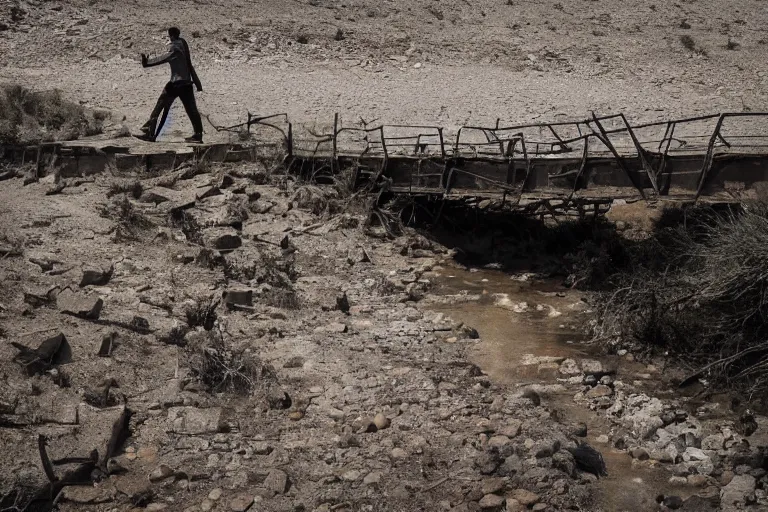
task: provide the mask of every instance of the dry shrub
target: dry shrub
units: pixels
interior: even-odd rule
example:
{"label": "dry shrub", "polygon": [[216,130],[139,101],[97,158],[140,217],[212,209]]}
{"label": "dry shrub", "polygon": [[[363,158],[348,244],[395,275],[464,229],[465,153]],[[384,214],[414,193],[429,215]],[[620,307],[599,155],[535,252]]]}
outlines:
{"label": "dry shrub", "polygon": [[170,217],[170,222],[172,226],[181,229],[188,241],[200,246],[204,245],[202,228],[193,215],[182,209],[172,210]]}
{"label": "dry shrub", "polygon": [[189,332],[191,328],[184,326],[176,326],[171,329],[166,336],[163,337],[159,340],[165,344],[183,347],[187,344],[186,336]]}
{"label": "dry shrub", "polygon": [[124,194],[128,195],[129,194],[135,199],[139,199],[143,192],[143,185],[138,181],[134,180],[132,181],[122,181],[111,183],[107,194],[107,198],[110,198],[116,195]]}
{"label": "dry shrub", "polygon": [[71,140],[86,136],[103,133],[104,114],[92,112],[77,104],[64,99],[59,90],[37,92],[29,90],[19,85],[8,85],[0,87],[0,144],[32,144],[57,140]]}
{"label": "dry shrub", "polygon": [[244,350],[236,350],[226,344],[221,331],[211,331],[203,342],[187,347],[189,366],[195,378],[209,387],[212,392],[228,392],[244,395],[250,394],[258,387],[262,387],[276,381],[275,371],[271,366],[262,362],[258,357]]}
{"label": "dry shrub", "polygon": [[712,388],[719,390],[734,388],[749,394],[760,394],[768,391],[768,262],[768,207],[764,204],[749,204],[742,212],[710,213],[691,225],[663,229],[650,242],[652,249],[664,248],[659,257],[658,250],[652,264],[636,265],[611,277],[615,289],[599,296],[600,316],[594,330],[597,338],[607,344],[632,343],[649,350],[660,349],[699,369],[695,375],[705,377]]}
{"label": "dry shrub", "polygon": [[291,200],[298,208],[307,210],[318,216],[326,214],[334,214],[340,211],[338,191],[334,188],[330,187],[326,187],[310,184],[303,184],[298,187],[292,196]]}
{"label": "dry shrub", "polygon": [[300,308],[300,303],[297,292],[294,287],[294,282],[298,279],[299,274],[295,267],[295,262],[293,254],[280,257],[269,254],[264,254],[262,260],[263,274],[258,280],[260,284],[268,285],[264,290],[264,297],[267,304],[278,308],[295,310]]}
{"label": "dry shrub", "polygon": [[128,240],[138,238],[142,232],[150,228],[155,224],[140,211],[136,209],[125,194],[116,196],[112,197],[107,205],[103,206],[101,210],[101,216],[112,220],[116,223],[115,236],[119,239],[126,239]]}
{"label": "dry shrub", "polygon": [[186,309],[185,314],[188,325],[191,329],[198,327],[202,327],[207,331],[212,330],[217,319],[216,310],[221,300],[210,297],[196,299],[193,304]]}
{"label": "dry shrub", "polygon": [[301,308],[301,303],[294,288],[292,286],[289,288],[283,288],[271,287],[264,292],[265,301],[268,305],[277,308],[291,310],[297,310]]}
{"label": "dry shrub", "polygon": [[356,180],[357,170],[353,167],[342,169],[332,176],[321,176],[317,174],[308,182],[300,181],[294,192],[291,200],[299,208],[310,211],[315,215],[330,216],[349,211],[366,212],[371,209],[376,199],[375,194],[371,194],[372,187],[362,187],[358,190]]}
{"label": "dry shrub", "polygon": [[680,36],[680,41],[683,46],[690,51],[695,51],[696,47],[696,44],[694,40],[690,35],[685,34]]}

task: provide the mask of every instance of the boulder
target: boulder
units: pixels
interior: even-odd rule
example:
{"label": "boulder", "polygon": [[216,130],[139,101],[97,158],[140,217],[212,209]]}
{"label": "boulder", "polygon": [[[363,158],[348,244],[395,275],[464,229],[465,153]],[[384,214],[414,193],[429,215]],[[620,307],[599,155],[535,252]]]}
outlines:
{"label": "boulder", "polygon": [[286,473],[278,469],[273,469],[268,475],[263,484],[264,488],[273,495],[280,495],[286,492],[288,485],[288,477]]}
{"label": "boulder", "polygon": [[98,319],[100,315],[103,305],[103,300],[96,295],[86,295],[74,292],[68,289],[66,289],[59,293],[56,299],[57,305],[61,312],[73,315],[81,318],[90,319]]}
{"label": "boulder", "polygon": [[223,414],[223,409],[219,407],[208,408],[182,407],[171,407],[168,411],[168,417],[167,430],[172,433],[194,435],[211,434],[220,432],[224,429]]}
{"label": "boulder", "polygon": [[96,286],[104,286],[108,284],[113,274],[114,266],[111,265],[109,269],[106,270],[98,268],[87,268],[83,269],[82,277],[79,286],[83,287],[91,285]]}
{"label": "boulder", "polygon": [[754,494],[756,486],[756,482],[755,478],[749,475],[735,475],[729,484],[723,487],[720,492],[721,506],[723,511],[731,511],[740,510],[743,505],[754,500]]}

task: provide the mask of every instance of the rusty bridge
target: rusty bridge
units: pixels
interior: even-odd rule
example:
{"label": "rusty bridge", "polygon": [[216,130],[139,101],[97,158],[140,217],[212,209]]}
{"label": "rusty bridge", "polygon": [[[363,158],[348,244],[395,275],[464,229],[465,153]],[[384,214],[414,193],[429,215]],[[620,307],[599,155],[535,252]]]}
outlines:
{"label": "rusty bridge", "polygon": [[504,125],[498,119],[492,126],[462,126],[451,129],[427,125],[369,125],[362,121],[353,126],[345,126],[338,115],[324,127],[316,128],[292,124],[286,114],[263,116],[249,114],[245,122],[231,126],[211,126],[228,141],[194,146],[153,144],[136,145],[135,139],[83,140],[22,148],[2,147],[0,153],[6,160],[35,162],[39,169],[58,164],[65,175],[88,174],[112,167],[122,170],[138,167],[170,169],[189,159],[207,159],[211,161],[244,161],[262,158],[278,150],[284,156],[287,168],[308,178],[329,179],[345,169],[353,172],[356,186],[376,189],[382,197],[402,196],[440,201],[460,200],[487,208],[516,210],[535,215],[568,211],[580,215],[601,213],[616,199],[731,202],[759,195],[762,187],[768,186],[768,113],[732,112],[634,124],[623,114],[599,115],[576,121]]}

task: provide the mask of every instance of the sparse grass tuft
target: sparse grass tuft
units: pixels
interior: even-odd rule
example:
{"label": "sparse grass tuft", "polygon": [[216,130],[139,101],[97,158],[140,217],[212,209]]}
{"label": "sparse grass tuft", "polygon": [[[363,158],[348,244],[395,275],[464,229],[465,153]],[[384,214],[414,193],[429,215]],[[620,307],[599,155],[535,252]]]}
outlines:
{"label": "sparse grass tuft", "polygon": [[201,246],[204,245],[202,232],[202,228],[194,217],[184,210],[175,210],[170,213],[171,218],[170,219],[171,225],[180,229],[181,229],[188,241]]}
{"label": "sparse grass tuft", "polygon": [[30,144],[58,140],[70,140],[103,132],[103,115],[97,115],[78,104],[65,100],[59,90],[38,92],[29,90],[19,85],[0,86],[0,144]]}
{"label": "sparse grass tuft", "polygon": [[117,182],[110,184],[110,188],[107,194],[107,198],[110,198],[116,195],[123,194],[130,194],[135,199],[139,199],[143,192],[143,185],[138,181],[124,181],[122,182]]}
{"label": "sparse grass tuft", "polygon": [[696,49],[696,44],[694,40],[690,35],[686,34],[680,36],[680,41],[684,47],[690,51],[695,51]]}
{"label": "sparse grass tuft", "polygon": [[243,395],[248,395],[258,387],[268,385],[276,381],[276,375],[274,369],[269,365],[264,363],[256,356],[244,350],[235,350],[227,345],[221,332],[211,331],[202,345],[189,346],[187,350],[189,365],[193,375],[203,383],[208,386],[211,392],[228,392]]}
{"label": "sparse grass tuft", "polygon": [[198,298],[193,305],[188,308],[185,312],[186,319],[189,327],[193,329],[196,327],[202,327],[207,331],[212,330],[217,319],[216,309],[221,301],[210,296],[206,298]]}
{"label": "sparse grass tuft", "polygon": [[103,206],[101,210],[101,216],[113,220],[116,224],[115,236],[119,239],[136,239],[141,233],[141,232],[150,228],[154,225],[152,221],[145,216],[142,212],[136,209],[125,194],[112,197],[107,205]]}
{"label": "sparse grass tuft", "polygon": [[697,46],[695,41],[689,34],[685,34],[680,36],[680,41],[685,48],[690,51],[702,56],[707,56],[707,51],[704,49]]}
{"label": "sparse grass tuft", "polygon": [[295,310],[300,308],[301,306],[298,296],[293,284],[297,279],[299,274],[295,267],[295,263],[293,255],[288,255],[284,257],[277,257],[269,254],[265,254],[262,259],[263,274],[259,280],[260,283],[268,285],[265,295],[266,304],[279,308]]}

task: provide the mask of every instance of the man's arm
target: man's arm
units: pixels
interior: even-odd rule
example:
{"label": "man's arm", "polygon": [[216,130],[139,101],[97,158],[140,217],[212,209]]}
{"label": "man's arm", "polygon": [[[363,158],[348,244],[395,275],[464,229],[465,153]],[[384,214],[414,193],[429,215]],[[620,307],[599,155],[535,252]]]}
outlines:
{"label": "man's arm", "polygon": [[153,58],[149,58],[145,61],[142,61],[143,67],[150,67],[155,66],[166,63],[172,58],[174,51],[171,51],[163,55]]}
{"label": "man's arm", "polygon": [[183,44],[187,62],[191,77],[198,91],[202,91],[202,86],[200,81],[192,64],[191,60],[191,56],[188,44],[185,39],[182,38],[181,40]]}
{"label": "man's arm", "polygon": [[198,77],[194,68],[190,66],[190,71],[193,82],[196,86],[197,89],[200,93],[203,89],[201,83]]}

